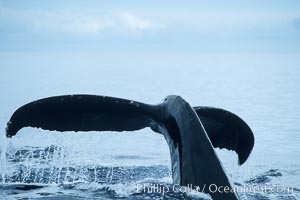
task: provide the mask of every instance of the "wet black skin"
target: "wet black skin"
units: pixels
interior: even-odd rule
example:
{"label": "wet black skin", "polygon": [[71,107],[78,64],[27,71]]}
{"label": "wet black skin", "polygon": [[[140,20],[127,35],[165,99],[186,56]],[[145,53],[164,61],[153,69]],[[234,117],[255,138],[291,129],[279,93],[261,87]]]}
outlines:
{"label": "wet black skin", "polygon": [[206,187],[205,192],[210,194],[214,200],[233,199],[238,199],[237,195],[231,192],[227,193],[212,193],[208,190],[208,186],[212,184],[219,186],[233,188],[229,180],[225,173],[213,147],[224,148],[235,151],[238,155],[239,159],[239,164],[243,164],[249,156],[254,145],[254,137],[252,132],[248,125],[240,118],[234,114],[222,109],[207,107],[191,107],[184,99],[179,96],[172,95],[165,98],[162,103],[155,105],[151,105],[129,100],[111,97],[91,95],[66,95],[41,99],[25,105],[16,110],[8,123],[6,131],[7,137],[11,137],[17,134],[18,131],[24,127],[35,127],[47,130],[64,131],[134,131],[149,127],[154,131],[164,135],[169,147],[172,166],[172,174],[174,184],[199,186],[201,188]]}

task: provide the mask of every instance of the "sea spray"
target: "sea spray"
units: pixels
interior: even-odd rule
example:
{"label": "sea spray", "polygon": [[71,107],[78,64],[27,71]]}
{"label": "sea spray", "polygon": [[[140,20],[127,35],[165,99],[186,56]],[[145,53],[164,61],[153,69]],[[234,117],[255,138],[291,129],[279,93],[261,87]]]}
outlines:
{"label": "sea spray", "polygon": [[6,169],[7,157],[6,159],[7,145],[7,140],[5,136],[4,135],[1,151],[1,179],[3,184],[5,183]]}

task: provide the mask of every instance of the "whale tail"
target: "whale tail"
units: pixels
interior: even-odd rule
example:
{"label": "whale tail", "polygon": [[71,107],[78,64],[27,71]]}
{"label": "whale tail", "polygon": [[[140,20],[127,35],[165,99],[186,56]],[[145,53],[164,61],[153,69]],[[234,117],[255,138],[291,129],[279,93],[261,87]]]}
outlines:
{"label": "whale tail", "polygon": [[[213,148],[213,147],[226,148],[230,150],[234,150],[239,156],[239,163],[242,164],[246,161],[252,150],[254,143],[254,137],[252,131],[244,121],[237,116],[225,110],[207,107],[197,107],[193,108],[183,99],[179,96],[168,96],[161,104],[151,105],[129,100],[111,97],[88,95],[68,95],[64,96],[50,97],[32,102],[21,107],[15,111],[7,125],[6,133],[7,137],[13,137],[22,127],[36,127],[48,130],[65,131],[132,131],[141,129],[149,126],[153,131],[163,134],[169,146],[171,157],[173,181],[178,184],[185,185],[192,184],[201,187],[211,184],[219,186],[227,186],[231,188],[231,185]],[[211,193],[207,189],[205,192],[210,193],[214,199],[238,199],[234,193]]]}
{"label": "whale tail", "polygon": [[[13,137],[22,127],[35,127],[48,130],[65,131],[132,131],[141,129],[149,126],[154,131],[159,133],[158,126],[163,123],[162,114],[167,115],[162,110],[162,105],[152,106],[138,102],[118,98],[90,95],[65,95],[67,96],[50,97],[32,102],[21,107],[15,111],[7,125],[6,132],[7,137]],[[249,156],[254,145],[254,136],[249,126],[240,118],[236,115],[228,111],[218,108],[198,106],[199,107],[193,107],[205,129],[214,147],[219,148],[224,148],[235,151],[238,155],[239,159],[239,164],[243,164]]]}
{"label": "whale tail", "polygon": [[205,107],[199,106],[194,108],[208,135],[214,147],[220,148],[224,148],[235,151],[238,155],[239,160],[239,164],[242,165],[248,158],[253,148],[254,144],[254,136],[249,126],[241,118],[234,114],[230,112],[223,109],[210,107]]}

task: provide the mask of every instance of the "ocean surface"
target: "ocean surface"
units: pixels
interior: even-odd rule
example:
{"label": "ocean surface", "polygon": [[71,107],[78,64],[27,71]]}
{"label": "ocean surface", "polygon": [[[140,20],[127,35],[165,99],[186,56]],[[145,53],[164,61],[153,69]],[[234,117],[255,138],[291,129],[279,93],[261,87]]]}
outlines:
{"label": "ocean surface", "polygon": [[[255,145],[252,153],[244,165],[238,167],[236,154],[230,151],[215,149],[233,185],[247,189],[239,191],[239,197],[249,199],[300,199],[300,55],[294,54],[129,54],[112,55],[108,54],[57,54],[35,53],[0,53],[0,145],[1,149],[0,180],[0,199],[158,199],[210,199],[208,195],[185,188],[180,191],[171,191],[154,190],[174,187],[171,176],[169,150],[163,136],[146,129],[133,132],[54,132],[31,128],[24,128],[12,139],[5,139],[5,127],[11,115],[18,107],[37,99],[50,96],[68,94],[93,94],[120,97],[153,104],[158,103],[166,96],[172,94],[180,95],[193,106],[212,106],[226,109],[238,115],[248,123],[255,135]],[[255,187],[266,187],[269,189],[255,189]]]}

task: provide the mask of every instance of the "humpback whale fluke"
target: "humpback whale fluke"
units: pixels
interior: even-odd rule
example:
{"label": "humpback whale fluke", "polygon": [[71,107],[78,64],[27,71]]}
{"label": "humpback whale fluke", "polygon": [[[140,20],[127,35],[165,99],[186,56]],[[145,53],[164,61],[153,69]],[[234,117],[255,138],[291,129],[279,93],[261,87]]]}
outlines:
{"label": "humpback whale fluke", "polygon": [[241,118],[234,114],[230,112],[223,109],[210,107],[205,107],[199,106],[194,108],[208,135],[214,147],[224,148],[235,151],[238,155],[239,160],[239,164],[242,165],[248,158],[254,145],[254,137],[251,129]]}
{"label": "humpback whale fluke", "polygon": [[163,134],[169,146],[171,159],[173,182],[176,184],[198,186],[211,195],[213,199],[217,200],[222,199],[238,199],[237,195],[233,192],[214,192],[210,191],[208,186],[213,184],[222,188],[227,187],[232,189],[231,185],[213,148],[213,147],[226,148],[230,150],[234,150],[239,156],[239,163],[242,164],[246,161],[252,150],[254,143],[254,137],[252,132],[248,125],[241,119],[232,113],[221,109],[206,107],[196,107],[192,108],[184,99],[179,96],[172,95],[165,98],[162,103],[155,105],[151,105],[129,100],[111,97],[91,95],[66,95],[41,99],[27,104],[21,107],[15,111],[7,125],[6,132],[7,137],[13,137],[22,127],[35,127],[47,130],[66,131],[130,131],[139,130],[149,126],[154,131]]}

